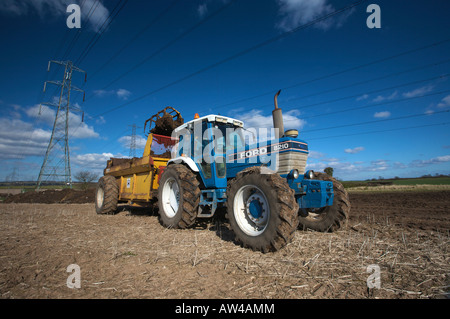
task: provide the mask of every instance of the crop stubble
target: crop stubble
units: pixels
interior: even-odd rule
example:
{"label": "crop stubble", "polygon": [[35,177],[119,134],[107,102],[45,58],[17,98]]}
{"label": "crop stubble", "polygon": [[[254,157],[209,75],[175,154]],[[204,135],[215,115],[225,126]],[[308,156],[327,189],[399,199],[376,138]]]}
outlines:
{"label": "crop stubble", "polygon": [[[448,246],[450,238],[449,191],[417,193],[381,193],[377,194],[351,193],[352,210],[348,229],[332,233],[321,233],[300,230],[296,232],[293,242],[279,252],[264,254],[242,248],[234,243],[232,234],[224,220],[213,220],[189,230],[164,229],[159,223],[156,213],[124,206],[117,215],[96,215],[93,204],[28,204],[12,203],[0,205],[0,298],[411,298],[435,298],[448,297],[450,272]],[[81,267],[81,289],[69,289],[65,283],[69,274],[65,270],[72,263]],[[367,266],[377,264],[381,271],[381,289],[367,289]]]}

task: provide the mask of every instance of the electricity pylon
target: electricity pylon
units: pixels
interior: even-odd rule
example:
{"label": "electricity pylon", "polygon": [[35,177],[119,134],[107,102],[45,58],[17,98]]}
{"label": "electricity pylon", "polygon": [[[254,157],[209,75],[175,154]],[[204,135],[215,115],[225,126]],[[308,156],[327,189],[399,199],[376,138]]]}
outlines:
{"label": "electricity pylon", "polygon": [[14,167],[12,173],[7,176],[6,177],[6,181],[9,182],[13,182],[18,180],[17,167]]}
{"label": "electricity pylon", "polygon": [[134,125],[128,125],[132,127],[132,134],[130,137],[130,144],[129,157],[131,158],[136,157],[136,147],[137,149],[136,140],[136,128],[140,128],[135,125],[137,124],[132,124]]}
{"label": "electricity pylon", "polygon": [[58,103],[50,102],[42,102],[39,109],[39,116],[41,113],[42,104],[57,108],[52,132],[43,163],[41,167],[37,183],[38,190],[43,180],[48,180],[52,177],[56,181],[63,179],[66,186],[72,187],[72,181],[70,163],[69,140],[69,115],[70,111],[82,112],[81,108],[76,108],[70,105],[70,98],[71,90],[79,91],[84,93],[84,91],[76,87],[72,86],[72,73],[75,71],[85,73],[85,82],[86,80],[86,72],[73,65],[71,61],[49,61],[48,66],[48,73],[50,70],[51,63],[59,64],[65,67],[62,81],[46,81],[44,84],[44,93],[46,90],[47,83],[55,85],[61,88]]}

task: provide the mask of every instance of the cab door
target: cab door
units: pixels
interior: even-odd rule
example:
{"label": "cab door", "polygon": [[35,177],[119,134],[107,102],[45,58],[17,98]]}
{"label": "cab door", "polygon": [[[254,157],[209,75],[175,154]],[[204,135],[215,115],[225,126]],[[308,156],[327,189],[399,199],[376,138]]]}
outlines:
{"label": "cab door", "polygon": [[225,154],[219,153],[218,150],[222,149],[221,144],[225,147],[224,138],[217,138],[214,134],[214,123],[204,120],[202,123],[202,131],[203,135],[201,139],[195,135],[193,141],[194,159],[199,169],[199,171],[206,188],[225,188],[227,187]]}

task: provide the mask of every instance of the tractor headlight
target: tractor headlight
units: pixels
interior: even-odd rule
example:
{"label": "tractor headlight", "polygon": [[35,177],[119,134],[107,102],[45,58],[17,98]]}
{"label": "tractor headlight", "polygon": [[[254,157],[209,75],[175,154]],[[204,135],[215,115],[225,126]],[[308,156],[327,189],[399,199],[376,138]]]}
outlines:
{"label": "tractor headlight", "polygon": [[306,179],[314,179],[314,171],[312,170],[308,170],[304,175]]}
{"label": "tractor headlight", "polygon": [[290,171],[290,175],[293,179],[297,179],[299,177],[299,173],[297,169],[294,169]]}

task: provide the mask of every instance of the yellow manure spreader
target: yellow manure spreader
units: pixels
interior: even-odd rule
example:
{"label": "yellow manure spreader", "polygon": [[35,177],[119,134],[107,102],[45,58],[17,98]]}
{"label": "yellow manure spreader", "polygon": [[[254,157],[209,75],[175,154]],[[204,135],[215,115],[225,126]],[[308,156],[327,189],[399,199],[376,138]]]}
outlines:
{"label": "yellow manure spreader", "polygon": [[150,121],[149,128],[149,132],[144,152],[142,157],[126,158],[112,158],[107,161],[107,165],[104,171],[104,176],[100,178],[97,187],[95,204],[97,213],[102,214],[110,214],[116,211],[118,203],[127,203],[134,206],[147,206],[151,203],[156,200],[160,177],[163,171],[171,157],[171,149],[177,141],[171,138],[171,133],[175,127],[183,124],[183,120],[179,112],[171,107],[168,107],[154,115],[145,122],[145,128]]}

